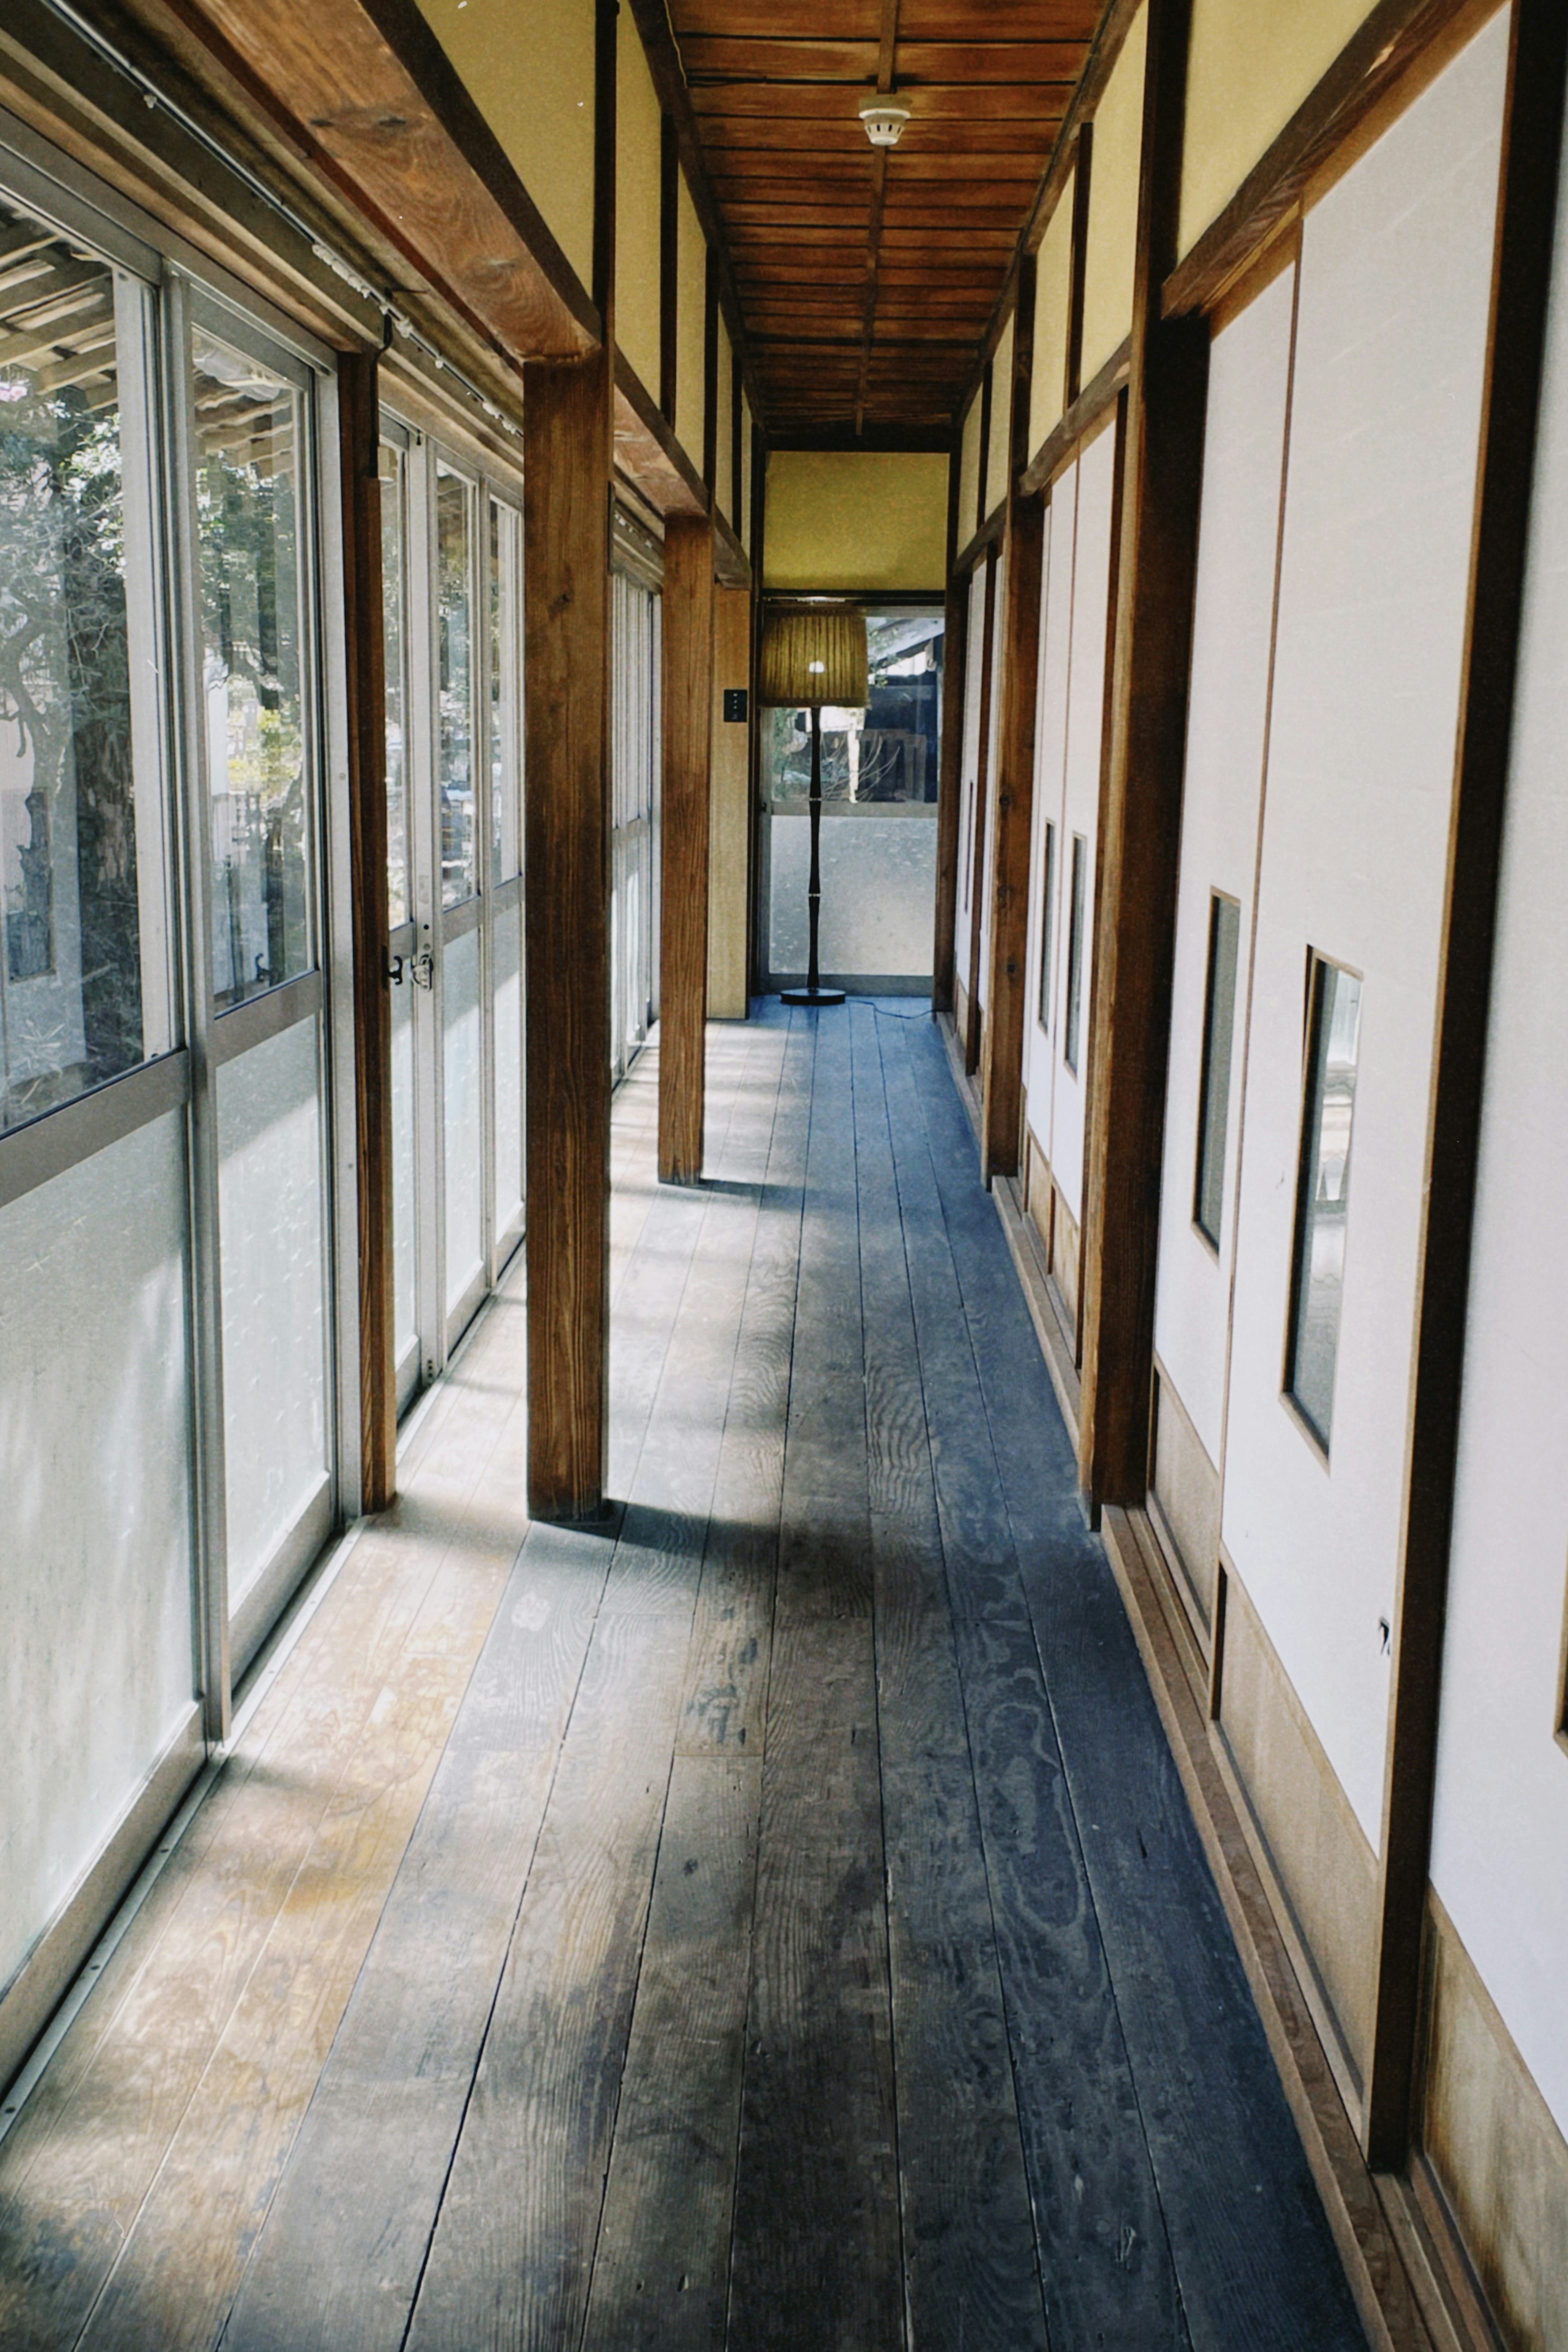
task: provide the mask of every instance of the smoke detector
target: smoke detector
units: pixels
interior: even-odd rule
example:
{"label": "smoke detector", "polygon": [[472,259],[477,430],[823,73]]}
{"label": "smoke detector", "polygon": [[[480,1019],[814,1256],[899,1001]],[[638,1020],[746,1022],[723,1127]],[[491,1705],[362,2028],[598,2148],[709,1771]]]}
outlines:
{"label": "smoke detector", "polygon": [[895,97],[879,93],[859,106],[858,114],[869,142],[874,147],[891,148],[898,144],[905,126],[910,119],[910,109]]}

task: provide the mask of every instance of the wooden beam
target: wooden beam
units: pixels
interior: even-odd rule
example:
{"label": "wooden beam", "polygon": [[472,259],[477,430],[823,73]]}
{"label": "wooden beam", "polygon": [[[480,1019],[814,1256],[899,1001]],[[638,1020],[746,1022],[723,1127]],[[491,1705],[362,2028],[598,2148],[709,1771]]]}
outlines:
{"label": "wooden beam", "polygon": [[1026,445],[1030,400],[1037,268],[1031,257],[1020,274],[1010,397],[1008,521],[1002,550],[1005,584],[999,688],[1000,696],[991,871],[990,957],[982,1072],[980,1144],[982,1177],[989,1190],[994,1175],[1018,1172],[1023,1103],[1023,1055],[1026,1024],[1026,986],[1044,516],[1042,499],[1020,497],[1016,488]]}
{"label": "wooden beam", "polygon": [[413,0],[279,0],[262,16],[244,0],[167,0],[170,6],[309,162],[422,274],[433,273],[466,321],[513,358],[581,355],[599,338],[599,317],[491,127]]}
{"label": "wooden beam", "polygon": [[624,353],[616,352],[614,431],[616,467],[660,514],[705,512],[707,506],[706,488],[660,408],[656,407]]}
{"label": "wooden beam", "polygon": [[1147,0],[1148,40],[1113,664],[1098,873],[1084,1198],[1079,1475],[1091,1506],[1142,1503],[1147,1491],[1155,1274],[1184,765],[1208,347],[1205,322],[1161,320],[1158,292],[1174,256],[1191,0]]}
{"label": "wooden beam", "polygon": [[536,364],[527,370],[525,405],[525,905],[529,1512],[537,1518],[573,1519],[595,1516],[604,1499],[607,1404],[609,1108],[610,1096],[608,811],[612,396],[607,354],[575,366]]}
{"label": "wooden beam", "polygon": [[344,353],[339,360],[338,394],[343,521],[344,581],[354,1024],[362,1479],[362,1508],[367,1515],[388,1507],[396,1492],[392,1124],[392,1072],[385,731],[385,693],[379,455],[378,360],[375,354]]}
{"label": "wooden beam", "polygon": [[956,448],[950,453],[947,535],[947,580],[944,626],[934,916],[932,1014],[953,1011],[956,905],[962,778],[961,772],[966,664],[969,575],[954,569],[959,520],[962,453]]}
{"label": "wooden beam", "polygon": [[965,1034],[963,1040],[965,1071],[972,1074],[979,1065],[982,1036],[979,990],[982,961],[983,911],[986,884],[986,849],[990,756],[990,714],[994,686],[995,614],[998,556],[994,544],[985,559],[984,619],[977,732],[971,866],[969,954],[965,981],[968,1008]]}
{"label": "wooden beam", "polygon": [[702,1173],[707,992],[714,546],[710,521],[679,517],[667,522],[662,612],[663,740],[661,841],[658,1174],[663,1182],[696,1183]]}
{"label": "wooden beam", "polygon": [[1568,14],[1558,0],[1519,0],[1512,16],[1504,145],[1468,596],[1463,693],[1448,856],[1440,1002],[1430,1113],[1406,1494],[1393,1634],[1393,1669],[1380,1850],[1375,2002],[1363,2130],[1369,2164],[1391,2171],[1405,2164],[1412,2130],[1422,1993],[1422,1953],[1476,1186],[1500,875],[1568,72]]}
{"label": "wooden beam", "polygon": [[1124,341],[1077,397],[1070,408],[1052,429],[1022,478],[1020,488],[1026,494],[1047,488],[1054,478],[1074,457],[1079,446],[1117,399],[1130,374],[1130,344]]}

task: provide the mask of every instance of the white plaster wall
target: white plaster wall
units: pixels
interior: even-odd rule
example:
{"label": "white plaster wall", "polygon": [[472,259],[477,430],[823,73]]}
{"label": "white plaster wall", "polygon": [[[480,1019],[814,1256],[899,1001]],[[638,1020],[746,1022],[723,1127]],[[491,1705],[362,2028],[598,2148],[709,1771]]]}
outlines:
{"label": "white plaster wall", "polygon": [[1568,1757],[1552,1738],[1568,1571],[1568,179],[1562,194],[1504,851],[1486,1084],[1442,1696],[1432,1873],[1436,1891],[1562,2129],[1568,2126]]}
{"label": "white plaster wall", "polygon": [[955,919],[955,971],[961,983],[967,989],[970,954],[973,814],[980,736],[980,710],[984,637],[986,567],[983,561],[972,574],[968,608],[962,742],[960,811]]}
{"label": "white plaster wall", "polygon": [[[1266,740],[1270,647],[1295,281],[1293,269],[1280,276],[1215,340],[1211,352],[1183,814],[1156,1307],[1156,1349],[1213,1464],[1219,1464],[1242,1083],[1244,1031],[1254,883]],[[1211,898],[1216,890],[1239,902],[1240,927],[1223,1208],[1217,1255],[1194,1223],[1194,1210]]]}
{"label": "white plaster wall", "polygon": [[[1393,1614],[1431,1054],[1508,33],[1500,14],[1306,218],[1304,234],[1273,715],[1267,792],[1237,1248],[1237,1288],[1223,1528],[1225,1541],[1368,1838],[1379,1843],[1388,1672],[1378,1619]],[[1327,1465],[1280,1397],[1300,1108],[1304,972],[1310,946],[1363,974],[1360,1063],[1350,1164],[1347,1244],[1331,1462]]]}
{"label": "white plaster wall", "polygon": [[[1079,457],[1062,824],[1057,849],[1061,887],[1058,903],[1052,1169],[1073,1219],[1080,1220],[1086,1094],[1092,1006],[1094,917],[1116,433],[1108,425]],[[1086,843],[1083,959],[1078,1073],[1065,1060],[1072,837],[1077,833]]]}
{"label": "white plaster wall", "polygon": [[1043,931],[1045,829],[1047,820],[1056,826],[1059,856],[1053,881],[1052,961],[1059,919],[1061,879],[1059,854],[1065,765],[1078,468],[1074,466],[1055,482],[1047,509],[1043,571],[1039,679],[1037,696],[1026,985],[1028,993],[1024,1044],[1027,1123],[1047,1161],[1051,1160],[1056,1007],[1053,968],[1049,1031],[1038,1020]]}

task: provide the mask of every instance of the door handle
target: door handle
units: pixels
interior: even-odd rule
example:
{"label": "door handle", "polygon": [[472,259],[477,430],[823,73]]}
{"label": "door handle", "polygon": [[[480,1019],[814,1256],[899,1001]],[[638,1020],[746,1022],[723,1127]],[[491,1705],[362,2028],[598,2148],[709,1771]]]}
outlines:
{"label": "door handle", "polygon": [[434,961],[432,952],[426,950],[412,957],[410,961],[410,976],[415,984],[427,991],[433,990],[434,981]]}

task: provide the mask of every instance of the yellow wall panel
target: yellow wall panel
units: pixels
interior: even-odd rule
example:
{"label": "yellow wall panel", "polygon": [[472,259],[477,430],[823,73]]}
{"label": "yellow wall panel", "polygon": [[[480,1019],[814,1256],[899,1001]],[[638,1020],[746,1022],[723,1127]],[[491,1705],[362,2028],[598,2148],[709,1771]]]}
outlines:
{"label": "yellow wall panel", "polygon": [[618,346],[656,403],[660,391],[660,252],[661,111],[630,9],[622,9],[617,21],[617,136],[616,331]]}
{"label": "yellow wall panel", "polygon": [[948,459],[942,453],[774,452],[769,460],[764,553],[766,585],[787,591],[842,589],[861,592],[941,591],[944,585]]}
{"label": "yellow wall panel", "polygon": [[980,436],[983,403],[982,394],[978,389],[964,418],[961,446],[959,503],[957,525],[957,544],[960,551],[973,535],[978,524],[977,503],[979,493]]}
{"label": "yellow wall panel", "polygon": [[1086,259],[1081,378],[1086,385],[1113,354],[1131,330],[1141,152],[1147,11],[1140,9],[1126,37],[1095,113]]}
{"label": "yellow wall panel", "polygon": [[1372,0],[1193,0],[1184,151],[1179,219],[1179,247],[1184,255],[1224,206],[1372,10]]}
{"label": "yellow wall panel", "polygon": [[1006,320],[992,363],[992,395],[984,499],[987,515],[994,510],[1006,495],[1008,480],[1012,383],[1016,336],[1016,315]]}
{"label": "yellow wall panel", "polygon": [[752,421],[749,402],[743,396],[742,415],[742,513],[736,521],[736,529],[749,557],[752,555],[752,537],[753,464]]}
{"label": "yellow wall panel", "polygon": [[679,441],[699,474],[702,466],[705,424],[706,244],[700,223],[682,172],[678,183],[677,353],[675,429]]}
{"label": "yellow wall panel", "polygon": [[422,13],[500,142],[585,289],[591,288],[593,253],[595,34],[594,0],[528,0],[525,34],[509,0],[418,0]]}
{"label": "yellow wall panel", "polygon": [[1063,414],[1071,288],[1071,239],[1076,173],[1068,176],[1045,233],[1037,254],[1035,339],[1031,382],[1028,451],[1031,459]]}
{"label": "yellow wall panel", "polygon": [[732,471],[732,353],[728,330],[721,310],[717,320],[716,425],[714,490],[717,507],[734,528],[738,520],[731,510],[733,503]]}

